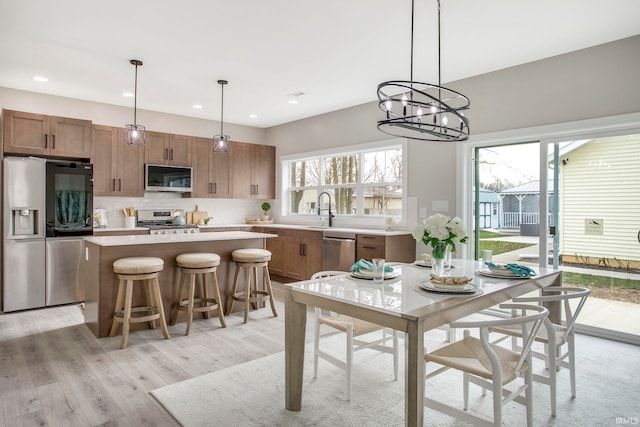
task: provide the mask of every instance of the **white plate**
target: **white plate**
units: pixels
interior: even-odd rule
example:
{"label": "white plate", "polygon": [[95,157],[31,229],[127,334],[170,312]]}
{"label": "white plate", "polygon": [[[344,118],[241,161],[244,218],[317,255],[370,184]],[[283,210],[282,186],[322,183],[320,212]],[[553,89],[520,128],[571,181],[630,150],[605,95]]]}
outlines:
{"label": "white plate", "polygon": [[449,289],[444,289],[442,287],[447,285],[440,285],[434,284],[429,281],[420,282],[420,287],[425,290],[435,292],[441,293],[464,294],[470,294],[475,292],[476,288],[471,282],[457,289],[450,289],[455,286],[449,286]]}
{"label": "white plate", "polygon": [[435,289],[443,291],[468,291],[470,288],[470,286],[473,287],[473,282],[469,282],[463,285],[452,285],[442,284],[431,282],[429,282]]}
{"label": "white plate", "polygon": [[428,262],[420,260],[416,260],[414,263],[414,265],[421,267],[431,268],[431,262]]}
{"label": "white plate", "polygon": [[[356,278],[363,279],[372,280],[373,278],[373,271],[362,270],[361,271],[357,271],[351,272],[351,275]],[[393,270],[395,271],[393,271],[384,273],[384,280],[387,280],[395,278],[399,276],[401,272]]]}
{"label": "white plate", "polygon": [[480,275],[495,278],[516,279],[521,277],[519,276],[512,272],[509,274],[499,273],[495,273],[488,269],[480,269],[476,272]]}

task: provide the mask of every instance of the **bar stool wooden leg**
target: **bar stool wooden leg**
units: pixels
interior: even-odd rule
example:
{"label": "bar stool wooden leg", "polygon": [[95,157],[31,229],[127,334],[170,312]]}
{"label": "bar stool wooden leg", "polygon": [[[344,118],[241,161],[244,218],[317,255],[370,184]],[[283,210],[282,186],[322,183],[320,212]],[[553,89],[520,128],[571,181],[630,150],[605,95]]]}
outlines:
{"label": "bar stool wooden leg", "polygon": [[268,266],[265,265],[263,268],[263,278],[265,289],[268,292],[270,303],[274,317],[278,316],[274,301],[272,289],[269,272],[268,270]]}
{"label": "bar stool wooden leg", "polygon": [[251,296],[251,269],[244,268],[245,279],[244,304],[244,323],[247,323],[248,319],[249,308]]}
{"label": "bar stool wooden leg", "polygon": [[163,335],[165,339],[169,339],[170,337],[166,321],[162,299],[160,291],[159,282],[157,276],[153,280],[153,287],[155,292],[156,304],[157,310],[158,308],[160,324]]}
{"label": "bar stool wooden leg", "polygon": [[[145,281],[146,283],[146,287],[145,291],[146,297],[146,305],[149,306],[154,306],[153,301],[155,301],[155,297],[153,295],[153,279],[149,279]],[[155,319],[153,319],[149,322],[151,329],[156,329],[157,327]]]}
{"label": "bar stool wooden leg", "polygon": [[232,292],[231,291],[232,298],[230,298],[229,308],[228,309],[226,313],[227,316],[230,315],[233,309],[234,301],[233,294],[234,296],[237,292],[238,280],[238,276],[240,267],[237,263],[236,266],[233,283]]}
{"label": "bar stool wooden leg", "polygon": [[177,321],[177,317],[178,319],[180,301],[182,300],[182,297],[184,289],[185,280],[185,276],[184,272],[181,272],[180,282],[179,285],[178,296],[177,300],[178,302],[172,316],[170,324],[174,326]]}
{"label": "bar stool wooden leg", "polygon": [[132,296],[133,280],[126,280],[125,302],[123,322],[121,344],[121,348],[126,348],[128,343],[128,338],[130,323],[132,307]]}
{"label": "bar stool wooden leg", "polygon": [[[120,279],[117,294],[114,313],[118,313],[124,309],[123,301],[125,284],[124,280]],[[112,322],[112,326],[109,335],[111,337],[116,335],[117,329],[119,323],[114,316],[114,318]]]}
{"label": "bar stool wooden leg", "polygon": [[186,335],[188,335],[192,324],[195,293],[195,288],[196,274],[190,274],[189,288],[188,293],[189,291],[187,310],[187,320]]}
{"label": "bar stool wooden leg", "polygon": [[223,329],[226,325],[224,319],[219,289],[216,272],[215,271],[211,273],[212,277],[212,286],[215,300],[217,301],[218,307],[217,311],[219,320]]}
{"label": "bar stool wooden leg", "polygon": [[[201,295],[202,295],[204,299],[204,303],[206,306],[208,299],[209,301],[208,291],[207,276],[209,276],[205,273],[204,273],[199,274],[199,275],[202,288],[202,292]],[[210,317],[210,311],[206,310],[208,311],[203,311],[202,313],[205,319],[209,319]],[[219,298],[215,300],[219,303]]]}
{"label": "bar stool wooden leg", "polygon": [[[258,287],[258,271],[257,267],[254,266],[250,268],[250,271],[253,277],[253,290],[255,291],[255,295],[258,295],[258,291],[261,291]],[[252,304],[255,310],[258,310],[260,307],[260,302],[256,300],[255,299],[252,303]]]}

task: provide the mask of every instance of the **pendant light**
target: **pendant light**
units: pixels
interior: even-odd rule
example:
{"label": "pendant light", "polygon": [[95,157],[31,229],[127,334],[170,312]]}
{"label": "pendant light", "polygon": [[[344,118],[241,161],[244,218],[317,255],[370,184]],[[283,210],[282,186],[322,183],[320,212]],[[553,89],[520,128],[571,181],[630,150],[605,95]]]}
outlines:
{"label": "pendant light", "polygon": [[137,93],[138,71],[138,67],[143,65],[143,61],[133,59],[129,62],[135,66],[135,80],[134,103],[134,119],[133,124],[129,124],[125,125],[126,131],[126,141],[128,145],[137,146],[145,146],[145,127],[137,124],[136,120],[137,108]]}
{"label": "pendant light", "polygon": [[221,111],[220,130],[220,134],[213,136],[213,152],[228,152],[228,143],[230,136],[224,134],[223,128],[224,124],[223,120],[224,114],[224,86],[229,82],[225,80],[218,80],[217,83],[221,85],[222,92],[221,101]]}
{"label": "pendant light", "polygon": [[463,112],[469,109],[470,102],[467,97],[455,91],[441,86],[441,74],[440,53],[441,49],[440,24],[440,0],[437,0],[438,10],[438,85],[413,81],[413,67],[414,9],[415,0],[412,0],[411,17],[411,52],[410,81],[389,81],[381,83],[378,87],[379,108],[386,113],[386,119],[379,121],[377,126],[380,131],[395,136],[411,139],[429,141],[463,141],[469,138],[469,121]]}

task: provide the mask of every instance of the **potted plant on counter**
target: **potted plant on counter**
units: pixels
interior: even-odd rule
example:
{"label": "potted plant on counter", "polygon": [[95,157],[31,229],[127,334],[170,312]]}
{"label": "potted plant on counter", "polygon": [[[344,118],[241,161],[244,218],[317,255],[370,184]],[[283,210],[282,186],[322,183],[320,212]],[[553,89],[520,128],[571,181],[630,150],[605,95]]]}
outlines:
{"label": "potted plant on counter", "polygon": [[262,209],[264,213],[263,218],[262,216],[263,221],[268,221],[269,219],[268,211],[271,209],[271,206],[269,202],[263,202],[261,206],[261,210]]}

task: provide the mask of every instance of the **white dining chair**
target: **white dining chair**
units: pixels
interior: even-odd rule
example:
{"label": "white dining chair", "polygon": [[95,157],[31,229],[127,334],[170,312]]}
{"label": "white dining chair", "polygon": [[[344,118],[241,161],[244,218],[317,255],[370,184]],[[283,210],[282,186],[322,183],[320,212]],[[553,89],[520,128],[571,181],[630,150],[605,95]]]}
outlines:
{"label": "white dining chair", "polygon": [[[315,312],[314,337],[314,371],[313,378],[317,378],[319,357],[346,371],[346,400],[351,400],[352,378],[352,370],[353,352],[368,348],[393,354],[394,380],[398,380],[398,331],[394,330],[389,335],[383,326],[342,314],[331,312],[324,313],[320,308],[316,307]],[[346,360],[341,360],[320,349],[320,325],[325,325],[334,329],[331,333],[323,334],[322,338],[342,332],[346,334]],[[312,276],[312,280],[349,274],[343,271],[319,271]],[[382,331],[382,337],[371,341],[356,338],[377,331]],[[392,340],[392,348],[386,345],[389,340]]]}
{"label": "white dining chair", "polygon": [[[425,406],[476,426],[502,426],[502,406],[511,401],[523,404],[526,408],[527,427],[533,426],[533,405],[531,359],[531,346],[538,330],[549,313],[543,306],[516,304],[502,304],[501,308],[519,310],[520,316],[490,320],[453,322],[449,325],[454,328],[465,328],[463,339],[425,354],[425,362],[432,362],[443,366],[425,375],[427,380],[443,373],[451,368],[463,371],[463,410],[440,400],[425,397],[424,402]],[[516,352],[489,342],[489,328],[517,325],[525,337],[522,351]],[[486,390],[491,390],[493,394],[493,421],[467,412],[469,399],[469,382],[482,387],[484,396]],[[519,378],[524,380],[514,391],[503,387]],[[479,338],[472,336],[468,328],[478,328]],[[446,398],[450,391],[441,395]]]}
{"label": "white dining chair", "polygon": [[[563,306],[564,320],[562,324],[554,324],[547,318],[544,323],[544,327],[540,329],[536,337],[536,341],[544,344],[544,352],[532,351],[532,356],[537,359],[544,360],[549,376],[540,375],[536,373],[533,377],[534,381],[550,385],[550,395],[551,415],[556,417],[557,373],[562,366],[570,371],[571,397],[575,399],[576,393],[574,328],[576,320],[586,301],[591,292],[588,288],[552,286],[544,289],[546,295],[514,298],[513,303],[536,302],[540,304],[555,302],[561,302]],[[512,328],[493,328],[492,331],[512,337],[512,349],[519,349],[518,339],[522,337],[520,332]],[[566,351],[563,349],[566,344]],[[499,339],[493,342],[499,342]]]}

